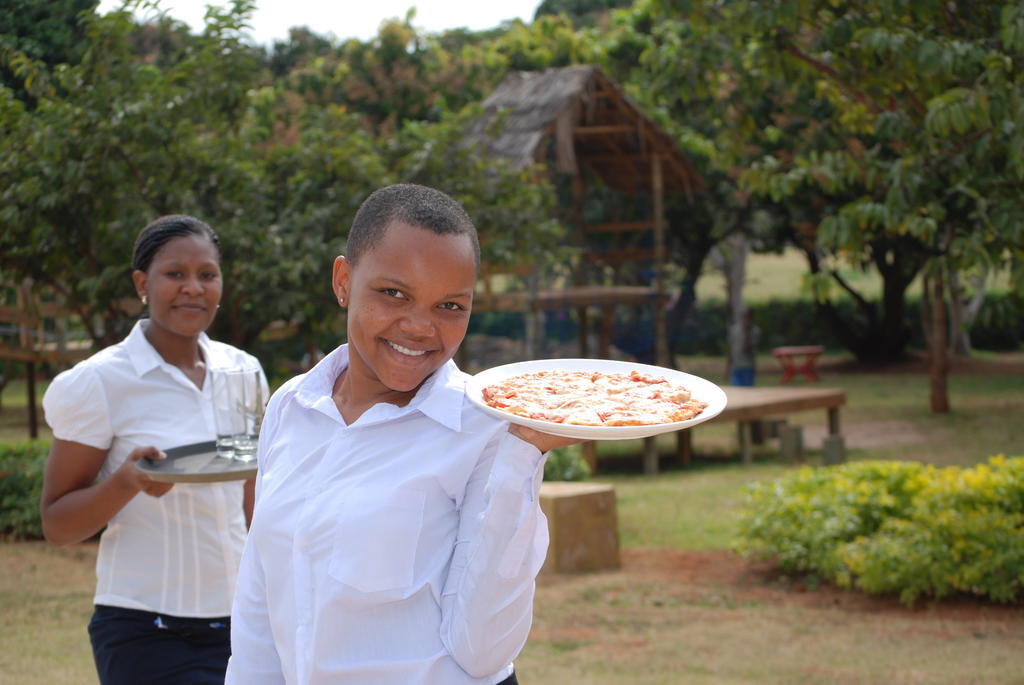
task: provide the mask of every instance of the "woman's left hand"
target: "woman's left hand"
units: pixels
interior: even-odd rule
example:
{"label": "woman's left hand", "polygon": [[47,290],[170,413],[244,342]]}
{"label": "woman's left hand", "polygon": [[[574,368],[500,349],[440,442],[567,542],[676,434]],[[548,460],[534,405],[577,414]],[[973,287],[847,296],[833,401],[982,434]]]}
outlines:
{"label": "woman's left hand", "polygon": [[509,432],[522,440],[531,444],[543,453],[561,447],[582,442],[579,438],[561,436],[544,433],[539,431],[516,424],[511,424],[509,428]]}

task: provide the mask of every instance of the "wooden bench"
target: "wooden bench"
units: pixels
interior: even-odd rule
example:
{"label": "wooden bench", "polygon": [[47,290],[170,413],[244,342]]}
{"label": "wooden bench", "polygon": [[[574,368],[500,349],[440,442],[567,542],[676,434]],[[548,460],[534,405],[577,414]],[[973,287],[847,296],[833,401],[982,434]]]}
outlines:
{"label": "wooden bench", "polygon": [[[728,398],[726,408],[717,416],[706,424],[734,421],[738,424],[740,454],[744,463],[752,463],[753,425],[757,422],[776,417],[785,417],[793,413],[825,409],[829,433],[823,446],[824,459],[825,463],[839,463],[845,459],[844,443],[840,429],[840,409],[846,402],[845,392],[840,389],[820,388],[794,388],[722,386]],[[798,457],[802,449],[802,433],[797,426],[789,426],[784,430],[779,426],[779,437],[785,452]],[[678,457],[684,465],[689,463],[692,453],[692,430],[678,431]]]}
{"label": "wooden bench", "polygon": [[585,482],[546,482],[541,485],[540,505],[548,520],[550,542],[547,557],[540,573],[573,573],[617,569],[620,565],[616,497],[613,485]]}
{"label": "wooden bench", "polygon": [[772,353],[782,366],[784,373],[779,383],[783,384],[788,383],[799,371],[808,381],[813,382],[819,380],[816,370],[816,360],[824,351],[824,346],[808,345],[806,346],[781,346],[773,349]]}

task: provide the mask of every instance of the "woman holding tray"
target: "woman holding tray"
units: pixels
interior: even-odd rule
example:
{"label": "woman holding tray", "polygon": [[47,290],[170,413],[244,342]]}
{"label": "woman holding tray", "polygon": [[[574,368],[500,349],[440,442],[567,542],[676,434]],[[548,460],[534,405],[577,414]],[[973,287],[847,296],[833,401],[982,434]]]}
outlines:
{"label": "woman holding tray", "polygon": [[347,343],[334,350],[307,373],[286,383],[271,399],[259,440],[256,512],[246,544],[232,614],[232,655],[226,680],[233,685],[363,683],[378,685],[487,685],[516,683],[511,663],[525,643],[531,624],[535,577],[547,553],[547,527],[538,503],[545,451],[576,441],[531,431],[485,413],[466,399],[465,376],[450,359],[466,334],[479,262],[477,232],[462,206],[440,191],[416,185],[395,185],[371,193],[354,218],[344,256],[335,259],[332,286],[340,306],[347,309]]}
{"label": "woman holding tray", "polygon": [[229,654],[229,606],[253,501],[253,482],[167,483],[151,480],[135,466],[140,458],[163,459],[162,449],[215,439],[213,396],[210,368],[260,367],[256,358],[231,346],[210,340],[205,333],[217,314],[222,288],[217,234],[206,224],[188,215],[163,216],[144,227],[136,239],[132,264],[135,289],[150,315],[137,323],[126,338],[55,377],[42,401],[54,438],[45,473],[41,502],[43,532],[50,542],[63,545],[80,542],[103,530],[98,553],[95,610],[88,628],[101,685],[136,685],[140,683],[222,683]]}

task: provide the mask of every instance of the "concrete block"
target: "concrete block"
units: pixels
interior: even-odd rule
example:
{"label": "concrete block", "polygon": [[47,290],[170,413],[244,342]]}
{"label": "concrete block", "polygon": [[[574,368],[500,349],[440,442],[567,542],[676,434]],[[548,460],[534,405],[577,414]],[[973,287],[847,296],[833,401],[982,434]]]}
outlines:
{"label": "concrete block", "polygon": [[780,431],[780,446],[783,457],[789,460],[799,461],[803,457],[803,435],[802,426],[796,425],[784,425]]}
{"label": "concrete block", "polygon": [[572,573],[615,569],[620,566],[616,500],[614,487],[607,484],[579,482],[546,482],[541,485],[540,504],[548,520],[550,543],[547,558],[540,573]]}
{"label": "concrete block", "polygon": [[842,435],[830,435],[825,437],[822,448],[823,454],[823,463],[827,465],[833,465],[845,462],[845,443]]}

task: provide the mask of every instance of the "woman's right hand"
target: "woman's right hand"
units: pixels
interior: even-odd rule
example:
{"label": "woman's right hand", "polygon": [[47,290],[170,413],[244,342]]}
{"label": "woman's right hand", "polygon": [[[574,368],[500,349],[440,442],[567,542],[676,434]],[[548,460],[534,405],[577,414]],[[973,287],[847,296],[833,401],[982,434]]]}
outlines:
{"label": "woman's right hand", "polygon": [[80,542],[99,532],[124,506],[141,492],[158,498],[170,490],[172,484],[153,481],[135,466],[140,458],[162,459],[166,456],[153,446],[135,448],[109,478],[97,479],[109,451],[80,443],[54,438],[46,465],[40,502],[40,512],[45,538],[55,544],[68,544]]}
{"label": "woman's right hand", "polygon": [[148,458],[155,461],[165,459],[166,455],[155,447],[151,446],[134,448],[119,468],[116,475],[128,486],[147,495],[154,497],[161,497],[173,487],[173,483],[154,481],[136,467],[139,459]]}

